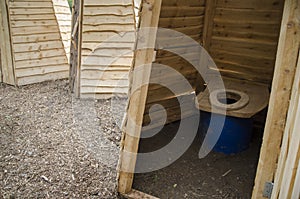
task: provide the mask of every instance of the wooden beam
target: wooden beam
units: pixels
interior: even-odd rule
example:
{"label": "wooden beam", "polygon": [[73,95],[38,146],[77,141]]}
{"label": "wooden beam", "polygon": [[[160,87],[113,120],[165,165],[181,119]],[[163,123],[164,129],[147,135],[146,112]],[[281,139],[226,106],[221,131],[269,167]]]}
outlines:
{"label": "wooden beam", "polygon": [[[128,193],[132,190],[132,186],[136,161],[136,155],[138,151],[139,140],[142,127],[143,118],[145,107],[148,90],[148,85],[142,85],[146,82],[149,82],[154,54],[155,54],[154,50],[156,39],[156,33],[152,32],[148,35],[144,35],[138,34],[137,46],[141,45],[149,47],[146,49],[140,49],[136,50],[135,54],[132,80],[131,88],[129,105],[127,113],[128,118],[125,127],[125,132],[123,132],[123,138],[121,146],[121,154],[119,164],[119,172],[118,191],[124,194]],[[142,28],[154,27],[154,28],[158,27],[160,13],[162,0],[143,0],[142,5],[140,28],[144,31],[146,30]],[[142,69],[134,70],[139,66],[143,66]]]}
{"label": "wooden beam", "polygon": [[203,38],[203,45],[205,49],[209,52],[210,48],[211,38],[212,40],[213,26],[213,20],[215,15],[217,0],[206,0],[205,15],[204,21]]}
{"label": "wooden beam", "polygon": [[3,82],[8,84],[15,85],[16,85],[14,66],[14,62],[12,48],[11,44],[10,23],[8,12],[7,1],[5,0],[1,0],[0,5],[0,35],[1,45],[0,43],[1,52],[2,78]]}
{"label": "wooden beam", "polygon": [[263,198],[263,191],[265,183],[273,181],[276,170],[276,165],[280,151],[280,147],[282,142],[283,133],[285,128],[287,115],[293,82],[295,76],[295,72],[297,60],[300,41],[300,26],[299,22],[300,14],[299,10],[300,4],[300,0],[286,0],[285,4],[278,48],[277,57],[270,101],[267,119],[258,167],[252,198],[255,199]]}
{"label": "wooden beam", "polygon": [[141,192],[137,190],[132,189],[133,190],[128,193],[129,194],[124,194],[124,198],[125,197],[129,199],[160,199],[158,198],[145,193]]}
{"label": "wooden beam", "polygon": [[82,57],[82,24],[83,18],[84,0],[79,0],[77,1],[80,5],[79,6],[78,25],[79,23],[78,29],[78,33],[77,57],[77,64],[73,67],[76,67],[75,71],[75,83],[74,90],[75,96],[76,98],[80,98],[81,77],[81,73]]}
{"label": "wooden beam", "polygon": [[[283,142],[281,146],[281,151],[278,164],[278,167],[276,171],[274,186],[272,194],[272,198],[278,198],[279,194],[283,194],[283,193],[287,194],[288,188],[283,186],[293,186],[284,181],[284,175],[288,167],[291,170],[293,170],[294,165],[290,159],[296,157],[296,155],[291,155],[299,151],[299,147],[295,146],[295,144],[299,143],[296,138],[291,136],[295,136],[293,133],[299,129],[294,126],[300,124],[300,118],[296,118],[300,107],[299,100],[300,72],[300,50],[299,52],[298,59],[298,63],[295,77],[290,104],[286,125],[285,131],[284,133]],[[291,196],[287,197],[279,197],[282,198],[291,198]],[[295,164],[299,164],[296,161]],[[294,142],[294,145],[291,144]]]}

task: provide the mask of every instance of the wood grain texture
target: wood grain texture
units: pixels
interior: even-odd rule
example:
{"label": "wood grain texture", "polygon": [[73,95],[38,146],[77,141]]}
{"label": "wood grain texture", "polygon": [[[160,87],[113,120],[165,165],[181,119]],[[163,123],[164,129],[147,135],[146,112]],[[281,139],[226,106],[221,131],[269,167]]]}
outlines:
{"label": "wood grain texture", "polygon": [[[204,35],[208,38],[204,38],[205,48],[209,50],[214,60],[216,61],[222,75],[235,78],[252,81],[270,86],[273,78],[272,78],[274,71],[277,48],[283,8],[283,1],[279,1],[267,0],[263,2],[258,2],[257,0],[243,1],[228,1],[218,0],[212,12],[211,10],[212,15],[206,18],[206,26],[208,31],[204,31]],[[220,57],[217,51],[222,51],[223,53],[222,60]],[[257,70],[248,71],[248,68],[260,68]],[[262,58],[268,58],[269,60],[265,62],[260,59]],[[243,59],[247,56],[247,60]]]}
{"label": "wood grain texture", "polygon": [[272,90],[264,136],[260,155],[252,198],[263,198],[262,193],[266,182],[273,182],[276,170],[276,166],[280,152],[280,148],[286,125],[287,114],[290,104],[290,97],[291,97],[293,81],[295,77],[295,72],[296,68],[300,42],[299,30],[300,24],[299,22],[300,14],[299,10],[300,4],[299,0],[286,0],[283,15],[283,19],[281,28],[275,69]]}
{"label": "wood grain texture", "polygon": [[[143,118],[148,90],[148,84],[143,84],[149,82],[153,58],[156,38],[156,32],[151,32],[148,37],[142,35],[138,35],[146,38],[137,41],[138,45],[147,46],[147,49],[140,49],[135,52],[134,64],[129,103],[127,114],[127,120],[125,126],[125,131],[122,136],[121,153],[119,164],[118,191],[123,194],[129,193],[132,189],[133,180],[136,161],[136,153],[138,152],[139,140],[142,127]],[[161,0],[144,0],[142,9],[140,26],[141,28],[150,27],[157,27],[158,25],[161,6]],[[135,67],[138,67],[143,65],[142,69],[135,70]]]}
{"label": "wood grain texture", "polygon": [[[132,64],[133,58],[132,54],[135,41],[135,37],[134,34],[124,36],[125,31],[133,33],[135,30],[135,18],[133,10],[133,4],[131,0],[102,0],[98,1],[94,0],[86,0],[84,3],[82,13],[82,25],[79,33],[82,34],[80,51],[82,51],[80,64],[80,73],[79,80],[81,98],[91,96],[90,94],[95,93],[94,97],[101,97],[102,93],[105,99],[108,95],[106,94],[110,92],[112,97],[114,93],[117,95],[126,93],[125,91],[128,87],[118,89],[118,81],[124,81],[124,76],[128,79],[129,70]],[[100,84],[105,80],[110,80],[112,86],[108,87]],[[116,66],[123,66],[122,70],[116,70]],[[99,71],[106,71],[103,75],[99,75]],[[86,84],[87,81],[82,80],[93,80]],[[128,52],[124,55],[124,51]],[[113,71],[114,75],[110,75]],[[94,82],[94,86],[90,84]],[[98,78],[99,81],[94,81]],[[124,84],[129,86],[129,83]],[[88,90],[89,95],[86,94]]]}
{"label": "wood grain texture", "polygon": [[12,45],[11,41],[10,22],[10,15],[8,14],[8,10],[6,2],[4,0],[0,2],[0,37],[1,45],[0,43],[1,55],[1,71],[2,81],[7,84],[16,85],[14,66],[15,68]]}
{"label": "wood grain texture", "polygon": [[34,1],[27,0],[29,1],[8,1],[8,10],[10,17],[11,35],[14,65],[17,85],[22,85],[57,79],[66,78],[68,69],[68,60],[70,36],[70,10],[66,0],[56,0]]}

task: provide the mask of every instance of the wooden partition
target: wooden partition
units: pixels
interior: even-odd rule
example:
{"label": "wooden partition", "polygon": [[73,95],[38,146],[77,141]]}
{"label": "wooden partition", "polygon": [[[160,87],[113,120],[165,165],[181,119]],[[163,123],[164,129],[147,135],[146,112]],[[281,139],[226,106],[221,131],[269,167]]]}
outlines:
{"label": "wooden partition", "polygon": [[[78,47],[80,52],[78,54],[80,63],[76,70],[78,71],[77,79],[75,89],[76,96],[83,98],[101,98],[103,99],[110,98],[117,95],[127,96],[129,83],[128,76],[133,59],[133,49],[135,41],[135,37],[133,33],[131,37],[127,36],[123,36],[125,32],[135,32],[135,18],[133,4],[133,0],[85,0],[80,11],[80,18],[79,33],[80,35]],[[123,54],[124,50],[129,52],[127,54]]]}
{"label": "wooden partition", "polygon": [[[156,53],[155,63],[156,63],[168,66],[182,74],[185,78],[192,86],[190,90],[181,90],[181,93],[176,95],[167,88],[162,85],[154,84],[150,84],[147,99],[144,120],[144,125],[152,124],[146,128],[153,128],[160,124],[162,114],[160,111],[152,113],[152,121],[150,120],[149,109],[153,104],[161,104],[166,110],[168,115],[167,120],[167,124],[181,119],[181,117],[188,117],[194,114],[194,98],[192,94],[195,90],[203,84],[195,67],[191,65],[188,61],[196,61],[200,55],[196,55],[194,49],[198,47],[194,43],[192,45],[181,41],[182,39],[170,38],[173,40],[172,48],[176,48],[178,52],[183,52],[180,56],[166,50],[158,49]],[[203,37],[205,9],[205,0],[186,1],[164,0],[162,3],[159,21],[158,28],[170,29],[172,31],[177,31],[195,40],[198,45],[201,45]],[[178,79],[174,79],[174,74],[173,76],[167,71],[159,67],[153,67],[151,73],[150,82],[159,82],[159,78],[167,79],[170,84],[176,85],[179,89],[181,85],[175,84]],[[190,93],[189,97],[187,97],[184,103],[184,110],[180,110],[180,105],[178,102],[178,98]],[[160,42],[171,39],[163,35],[158,35],[157,41]],[[182,56],[191,57],[191,60],[185,60]]]}
{"label": "wooden partition", "polygon": [[[64,78],[68,77],[68,58],[70,37],[71,15],[70,9],[66,0],[47,0],[38,2],[18,0],[12,1],[1,1],[1,9],[2,17],[7,13],[6,19],[3,17],[2,23],[5,27],[6,34],[4,32],[5,41],[11,44],[5,44],[6,48],[7,49],[1,48],[2,55],[6,54],[11,54],[11,57],[6,56],[2,57],[2,66],[7,67],[6,74],[3,73],[3,78],[5,83],[16,85],[22,85],[40,82],[50,80]],[[9,77],[10,81],[5,81]]]}
{"label": "wooden partition", "polygon": [[213,11],[210,17],[210,28],[208,28],[205,40],[206,42],[206,48],[216,63],[220,72],[224,76],[247,80],[254,82],[266,84],[270,87],[272,82],[276,56],[279,35],[284,1],[268,0],[263,1],[259,0],[251,0],[247,1],[239,0],[232,1],[222,0],[218,0],[212,5]]}

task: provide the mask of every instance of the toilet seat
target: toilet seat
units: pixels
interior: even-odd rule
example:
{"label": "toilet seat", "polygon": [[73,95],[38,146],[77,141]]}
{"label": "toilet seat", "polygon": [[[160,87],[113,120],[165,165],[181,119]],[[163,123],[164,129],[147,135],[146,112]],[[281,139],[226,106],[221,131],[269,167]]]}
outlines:
{"label": "toilet seat", "polygon": [[[206,84],[210,84],[210,92],[208,87],[196,97],[197,103],[197,108],[201,110],[201,111],[217,113],[218,114],[225,114],[228,116],[243,118],[250,118],[265,108],[266,108],[269,102],[270,93],[267,85],[259,84],[248,81],[229,78],[223,77],[222,79],[224,84],[224,88],[220,86],[220,82],[216,82],[213,78]],[[219,98],[221,92],[224,96],[226,90],[227,95],[233,94],[241,97],[236,99],[236,103],[228,104],[220,102]]]}
{"label": "toilet seat", "polygon": [[[214,90],[210,95],[210,101],[211,105],[216,107],[217,108],[228,110],[236,110],[240,109],[244,107],[248,104],[250,99],[249,97],[246,93],[239,91],[231,89],[225,89],[227,90],[221,89],[217,89],[219,90]],[[220,102],[220,98],[225,99],[233,99],[237,102],[231,104],[225,103]]]}

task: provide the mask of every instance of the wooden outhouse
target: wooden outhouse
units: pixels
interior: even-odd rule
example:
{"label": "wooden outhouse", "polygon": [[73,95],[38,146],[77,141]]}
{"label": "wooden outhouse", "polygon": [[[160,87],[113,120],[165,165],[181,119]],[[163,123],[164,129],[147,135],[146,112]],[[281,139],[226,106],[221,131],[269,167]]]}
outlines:
{"label": "wooden outhouse", "polygon": [[[299,78],[300,16],[300,0],[268,0],[264,1],[252,0],[247,1],[235,0],[143,0],[140,9],[140,19],[139,28],[156,27],[172,29],[188,35],[204,47],[210,54],[214,60],[222,76],[255,83],[268,87],[271,93],[260,155],[252,198],[264,198],[264,190],[266,183],[274,183],[272,198],[299,198],[300,168],[299,169],[300,158],[299,113],[299,88],[300,82]],[[131,73],[132,79],[130,83],[129,102],[127,113],[128,118],[124,126],[121,148],[121,154],[119,164],[119,175],[118,180],[119,192],[126,195],[130,198],[142,198],[140,194],[132,188],[134,173],[128,171],[134,171],[136,163],[136,157],[139,147],[140,138],[143,132],[142,127],[147,125],[150,121],[148,113],[151,106],[156,103],[163,105],[167,112],[167,123],[191,116],[192,112],[188,109],[183,112],[178,112],[178,97],[196,92],[203,91],[203,82],[194,68],[179,56],[157,48],[158,43],[168,38],[160,38],[155,34],[150,34],[145,40],[137,40],[137,46],[141,43],[156,41],[156,45],[150,48],[137,50],[134,55],[133,67]],[[141,86],[141,82],[148,82],[156,78],[163,78],[174,84],[178,81],[152,64],[157,63],[168,65],[185,76],[192,86],[192,90],[184,90],[178,96],[159,85],[146,85]],[[173,43],[173,47],[186,49],[191,46],[181,46],[180,39]],[[134,70],[141,65],[151,66],[144,67]],[[194,52],[187,50],[186,54]],[[193,104],[193,98],[188,103]]]}
{"label": "wooden outhouse", "polygon": [[16,0],[2,0],[0,9],[1,13],[1,28],[0,32],[1,50],[1,80],[5,83],[13,85],[23,85],[56,79],[67,78],[69,73],[69,60],[70,44],[71,12],[67,0],[48,0],[38,1]]}
{"label": "wooden outhouse", "polygon": [[[93,0],[75,1],[73,11],[73,26],[71,54],[71,71],[70,75],[71,83],[71,87],[74,91],[77,97],[86,98],[98,98],[103,99],[110,98],[116,95],[127,96],[129,81],[128,75],[133,59],[133,49],[135,41],[135,20],[132,0]],[[130,33],[130,35],[126,34],[124,33]]]}

